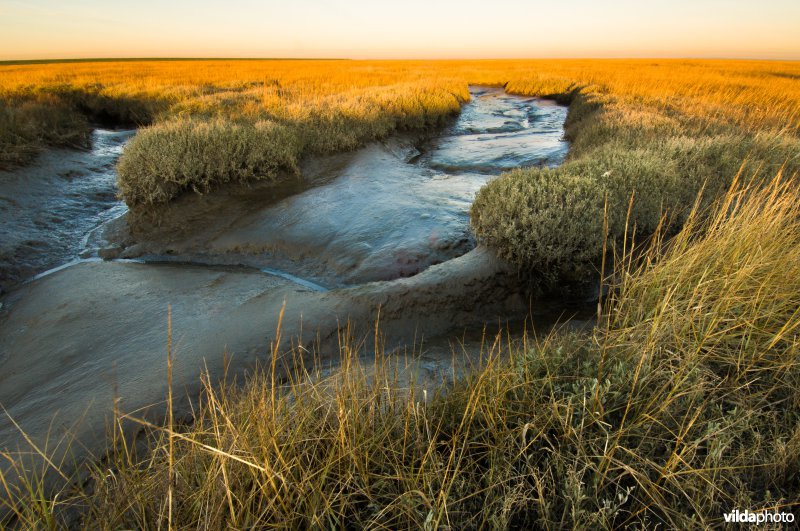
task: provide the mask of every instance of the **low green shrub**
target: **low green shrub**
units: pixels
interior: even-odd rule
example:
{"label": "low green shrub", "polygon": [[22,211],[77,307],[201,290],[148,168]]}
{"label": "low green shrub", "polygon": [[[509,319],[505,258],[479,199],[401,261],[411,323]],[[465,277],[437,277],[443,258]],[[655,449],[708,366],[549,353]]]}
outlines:
{"label": "low green shrub", "polygon": [[565,169],[529,169],[512,171],[492,181],[480,190],[471,208],[471,221],[473,229],[483,242],[495,250],[500,257],[534,272],[551,281],[558,280],[550,274],[577,279],[587,274],[586,268],[602,249],[603,235],[604,188],[596,180],[583,176],[570,175]]}
{"label": "low green shrub", "polygon": [[[572,146],[567,161],[555,171],[532,168],[512,171],[490,182],[479,191],[471,210],[471,226],[478,239],[496,251],[498,255],[535,274],[538,282],[552,286],[563,281],[581,280],[580,276],[599,269],[603,246],[602,226],[607,222],[609,249],[635,234],[642,238],[651,235],[663,220],[669,220],[673,231],[678,229],[701,191],[704,206],[724,194],[739,171],[765,180],[782,168],[789,175],[800,172],[800,139],[787,133],[745,131],[736,126],[704,123],[653,105],[620,101],[591,87],[581,89],[573,96],[566,127]],[[603,205],[607,199],[608,205],[604,215]]]}
{"label": "low green shrub", "polygon": [[215,186],[225,183],[267,179],[274,180],[283,172],[297,172],[300,142],[290,129],[272,122],[234,123],[224,120],[205,121],[177,120],[151,126],[140,131],[131,141],[120,160],[118,184],[121,193],[131,207],[164,203],[189,190],[205,194]]}

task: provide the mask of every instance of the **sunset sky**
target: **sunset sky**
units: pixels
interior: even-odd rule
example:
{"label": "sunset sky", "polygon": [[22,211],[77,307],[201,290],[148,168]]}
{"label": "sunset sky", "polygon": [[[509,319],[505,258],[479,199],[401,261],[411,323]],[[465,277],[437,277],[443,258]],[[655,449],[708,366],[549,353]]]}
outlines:
{"label": "sunset sky", "polygon": [[509,0],[408,0],[396,3],[383,0],[285,0],[171,1],[141,0],[121,2],[105,0],[0,0],[0,60],[49,58],[116,57],[336,57],[359,58],[494,58],[547,57],[708,57],[800,59],[800,0],[684,0],[622,1],[574,0],[568,3]]}

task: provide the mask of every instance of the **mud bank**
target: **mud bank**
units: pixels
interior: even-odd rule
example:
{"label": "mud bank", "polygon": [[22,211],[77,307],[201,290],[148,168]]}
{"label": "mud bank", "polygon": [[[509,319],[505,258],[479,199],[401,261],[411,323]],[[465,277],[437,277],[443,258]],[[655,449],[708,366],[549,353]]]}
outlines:
{"label": "mud bank", "polygon": [[[298,339],[310,350],[318,342],[323,356],[334,352],[339,325],[354,322],[354,334],[367,334],[380,310],[382,329],[389,347],[405,345],[410,337],[427,338],[513,317],[527,310],[527,302],[517,295],[514,272],[480,247],[463,256],[434,267],[415,277],[319,293],[284,279],[241,269],[102,262],[83,263],[57,272],[25,285],[5,298],[0,323],[0,364],[0,402],[33,440],[40,443],[69,431],[85,448],[99,452],[114,396],[120,396],[122,410],[130,412],[153,405],[157,411],[166,394],[167,305],[171,305],[175,361],[174,380],[177,395],[196,396],[201,371],[207,368],[212,376],[222,375],[224,355],[231,356],[230,374],[241,373],[259,362],[267,362],[281,308],[285,304],[282,350]],[[21,443],[19,433],[6,415],[0,421],[0,447],[13,448]]]}
{"label": "mud bank", "polygon": [[258,184],[252,192],[236,189],[206,196],[188,195],[158,213],[158,223],[138,223],[134,234],[127,233],[124,219],[107,230],[106,238],[117,242],[112,253],[121,257],[280,269],[330,288],[356,285],[366,282],[407,277],[461,255],[476,247],[469,226],[469,210],[476,193],[489,179],[512,167],[557,165],[563,160],[569,145],[562,139],[566,108],[548,101],[506,95],[501,89],[472,88],[472,99],[455,122],[433,138],[421,143],[410,137],[400,136],[351,152],[304,163],[302,180],[282,184],[288,191]]}

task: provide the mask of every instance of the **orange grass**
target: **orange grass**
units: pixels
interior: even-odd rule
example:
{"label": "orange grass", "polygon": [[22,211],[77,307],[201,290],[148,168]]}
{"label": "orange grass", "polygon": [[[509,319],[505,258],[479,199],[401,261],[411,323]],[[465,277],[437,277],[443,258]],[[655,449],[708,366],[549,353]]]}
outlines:
{"label": "orange grass", "polygon": [[297,98],[320,97],[370,87],[384,87],[398,83],[424,83],[441,80],[453,80],[462,84],[506,84],[512,92],[524,94],[559,93],[573,86],[596,85],[613,94],[678,110],[689,115],[712,117],[760,128],[789,129],[797,133],[800,124],[800,63],[772,61],[642,60],[388,61],[159,61],[66,63],[0,66],[0,97],[4,99],[19,93],[69,89],[102,94],[109,97],[138,97],[175,103],[221,91],[248,92],[255,102],[269,108],[282,108],[286,92],[276,98],[275,81]]}

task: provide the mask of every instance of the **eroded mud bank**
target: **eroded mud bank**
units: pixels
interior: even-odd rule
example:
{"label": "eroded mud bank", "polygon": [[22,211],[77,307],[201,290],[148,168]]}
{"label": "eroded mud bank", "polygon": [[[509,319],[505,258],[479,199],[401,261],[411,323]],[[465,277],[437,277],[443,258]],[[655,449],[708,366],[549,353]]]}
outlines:
{"label": "eroded mud bank", "polygon": [[285,271],[330,288],[411,276],[431,266],[464,254],[476,246],[469,228],[468,212],[475,194],[490,178],[512,167],[559,164],[569,147],[562,137],[566,108],[541,100],[506,95],[501,89],[472,89],[473,98],[455,122],[434,138],[420,144],[409,137],[398,136],[351,153],[317,159],[304,165],[302,190],[274,202],[243,200],[240,194],[216,194],[204,197],[186,196],[161,213],[161,227],[143,225],[135,236],[109,230],[109,239],[118,240],[122,257],[216,264],[243,264],[257,268],[268,267]]}

